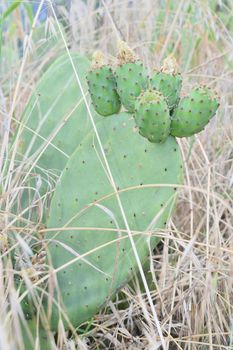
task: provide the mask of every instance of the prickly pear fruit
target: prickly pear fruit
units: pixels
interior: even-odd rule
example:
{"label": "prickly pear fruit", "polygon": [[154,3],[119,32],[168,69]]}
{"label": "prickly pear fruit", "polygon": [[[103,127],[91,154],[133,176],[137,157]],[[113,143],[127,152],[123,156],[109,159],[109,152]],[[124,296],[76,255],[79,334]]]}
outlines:
{"label": "prickly pear fruit", "polygon": [[187,137],[199,132],[207,125],[210,119],[214,116],[219,105],[218,98],[215,92],[205,86],[200,86],[193,89],[188,96],[181,99],[177,107],[174,112],[171,123],[171,135],[178,137]]}
{"label": "prickly pear fruit", "polygon": [[151,86],[156,88],[158,90],[166,97],[168,105],[170,110],[173,110],[177,105],[179,101],[179,97],[182,84],[182,77],[177,71],[178,66],[175,58],[170,54],[164,61],[160,71],[154,71],[154,72],[150,80]]}
{"label": "prickly pear fruit", "polygon": [[145,137],[151,142],[160,143],[164,142],[167,138],[170,132],[170,118],[168,106],[166,102],[165,97],[158,91],[150,89],[141,93],[137,99],[135,105],[135,117],[136,125],[138,126],[140,134]]}
{"label": "prickly pear fruit", "polygon": [[90,70],[87,75],[87,80],[89,88],[90,95],[95,109],[100,115],[104,116],[108,116],[119,112],[121,105],[120,99],[116,89],[116,83],[115,78],[113,74],[112,69],[109,65],[105,65],[104,62],[102,53],[98,51],[93,56],[92,66]]}
{"label": "prickly pear fruit", "polygon": [[128,47],[126,43],[120,42],[119,46],[118,61],[118,65],[115,71],[115,75],[117,84],[117,90],[123,105],[129,112],[134,112],[136,98],[140,95],[141,91],[146,89],[148,84],[147,77],[147,72],[141,61],[138,60],[132,50]]}

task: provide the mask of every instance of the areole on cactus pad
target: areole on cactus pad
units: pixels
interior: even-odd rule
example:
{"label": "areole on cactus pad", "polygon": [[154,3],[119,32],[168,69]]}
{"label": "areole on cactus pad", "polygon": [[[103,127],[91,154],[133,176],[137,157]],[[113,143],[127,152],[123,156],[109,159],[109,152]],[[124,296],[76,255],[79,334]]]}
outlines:
{"label": "areole on cactus pad", "polygon": [[[64,170],[53,197],[48,224],[49,231],[46,235],[48,242],[48,261],[51,261],[58,283],[59,291],[56,295],[56,301],[65,312],[73,326],[77,326],[94,315],[107,300],[137,272],[137,266],[120,211],[115,194],[104,169],[98,145],[93,132],[79,146],[71,158]],[[139,256],[142,262],[146,259],[149,249],[148,244],[153,249],[159,240],[156,236],[156,232],[164,228],[171,214],[176,195],[176,186],[182,182],[182,167],[181,156],[175,138],[169,137],[165,143],[161,144],[150,143],[139,135],[134,125],[133,117],[125,113],[120,113],[98,123],[98,129],[109,165],[113,174],[130,228],[132,231]],[[54,303],[51,324],[52,329],[56,329],[60,314]]]}

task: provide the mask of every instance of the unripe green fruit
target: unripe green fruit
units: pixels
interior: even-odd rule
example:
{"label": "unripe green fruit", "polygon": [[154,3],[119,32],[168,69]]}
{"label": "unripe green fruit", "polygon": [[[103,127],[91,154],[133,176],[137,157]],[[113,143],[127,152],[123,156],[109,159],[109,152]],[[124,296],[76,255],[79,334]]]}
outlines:
{"label": "unripe green fruit", "polygon": [[141,91],[147,89],[148,85],[148,79],[147,71],[140,60],[138,60],[134,52],[125,42],[121,41],[118,44],[118,56],[117,54],[118,61],[118,65],[115,71],[115,75],[117,84],[117,90],[123,105],[129,112],[133,113],[135,109],[135,104],[136,98],[140,95]]}
{"label": "unripe green fruit", "polygon": [[89,90],[93,105],[97,113],[103,116],[108,116],[119,112],[121,105],[120,99],[116,89],[116,83],[111,67],[107,65],[104,66],[93,68],[88,72],[87,79]]}
{"label": "unripe green fruit", "polygon": [[134,62],[130,62],[119,65],[116,69],[115,74],[117,85],[117,90],[123,105],[129,112],[134,112],[135,106],[135,102],[136,98],[140,95],[141,91],[146,89],[148,84],[147,75],[147,71],[143,65],[139,60]]}
{"label": "unripe green fruit", "polygon": [[163,72],[157,71],[152,76],[150,82],[151,80],[151,86],[156,88],[159,91],[166,97],[168,105],[170,110],[173,110],[177,105],[179,101],[179,97],[182,84],[182,79],[180,74],[171,74]]}
{"label": "unripe green fruit", "polygon": [[171,123],[171,135],[178,137],[186,137],[191,136],[201,131],[208,123],[210,119],[214,116],[219,105],[218,99],[215,92],[205,86],[200,86],[193,89],[188,96],[181,99],[177,107],[174,112]]}
{"label": "unripe green fruit", "polygon": [[136,125],[138,126],[140,134],[145,137],[151,142],[158,143],[164,142],[167,138],[170,132],[170,119],[168,106],[164,97],[161,93],[155,90],[150,89],[141,93],[136,102],[135,107],[135,117]]}

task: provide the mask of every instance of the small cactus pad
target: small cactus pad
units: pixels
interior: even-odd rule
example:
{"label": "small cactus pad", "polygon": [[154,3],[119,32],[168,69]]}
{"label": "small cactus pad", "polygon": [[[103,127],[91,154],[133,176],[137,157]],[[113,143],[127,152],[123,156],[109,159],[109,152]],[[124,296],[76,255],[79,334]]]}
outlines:
{"label": "small cactus pad", "polygon": [[116,69],[115,74],[117,85],[117,90],[123,105],[129,112],[134,112],[136,98],[140,95],[141,91],[146,89],[148,84],[147,71],[143,65],[141,61],[137,60],[136,57],[130,48],[124,43],[120,43],[119,47],[118,60],[118,66]]}
{"label": "small cactus pad", "polygon": [[150,81],[152,87],[154,87],[162,93],[166,97],[168,105],[170,110],[173,110],[177,105],[179,101],[179,97],[182,84],[182,78],[180,74],[178,74],[178,65],[175,57],[171,54],[163,61],[163,65],[159,71],[155,71],[152,76]]}
{"label": "small cactus pad", "polygon": [[121,105],[120,99],[116,89],[116,81],[112,71],[112,69],[109,65],[105,65],[102,58],[101,53],[97,52],[93,56],[92,66],[90,70],[87,75],[87,79],[89,90],[93,105],[97,113],[103,116],[108,116],[119,112]]}
{"label": "small cactus pad", "polygon": [[186,137],[191,136],[203,130],[211,118],[214,116],[219,105],[218,98],[215,92],[205,86],[200,86],[193,89],[188,96],[181,99],[177,107],[174,112],[171,123],[171,135],[178,137]]}
{"label": "small cactus pad", "polygon": [[[106,173],[99,155],[100,151],[93,132],[80,145],[67,163],[53,196],[48,224],[48,231],[45,238],[49,241],[48,250],[48,260],[52,262],[59,289],[58,295],[54,292],[54,297],[65,312],[71,323],[75,327],[94,316],[105,303],[138,271],[137,265],[114,190]],[[121,113],[117,116],[110,116],[107,120],[103,119],[98,125],[98,130],[103,146],[124,210],[141,262],[145,262],[150,246],[152,250],[160,240],[155,233],[165,227],[175,202],[177,185],[182,182],[182,163],[179,148],[174,137],[169,136],[166,142],[162,144],[149,143],[146,139],[140,136],[134,126],[134,118],[127,113]],[[56,330],[57,324],[62,314],[54,303],[51,322],[51,328]]]}
{"label": "small cactus pad", "polygon": [[143,91],[137,99],[135,105],[135,117],[136,125],[138,126],[140,134],[145,137],[151,142],[159,143],[164,142],[167,138],[170,132],[170,119],[168,106],[164,97],[160,92],[151,89],[144,92]]}

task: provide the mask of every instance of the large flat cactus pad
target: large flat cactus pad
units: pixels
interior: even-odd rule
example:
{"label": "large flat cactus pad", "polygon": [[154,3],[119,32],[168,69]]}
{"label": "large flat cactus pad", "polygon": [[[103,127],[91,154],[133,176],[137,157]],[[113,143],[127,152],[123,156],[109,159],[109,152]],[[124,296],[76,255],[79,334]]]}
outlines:
{"label": "large flat cactus pad", "polygon": [[[58,281],[59,293],[55,293],[55,297],[73,325],[77,326],[94,315],[107,300],[137,272],[137,265],[113,188],[106,173],[103,161],[97,141],[93,131],[78,147],[68,162],[57,185],[52,202],[48,224],[49,231],[45,238],[49,240],[48,249],[48,255],[51,260]],[[133,234],[138,253],[143,263],[148,255],[148,243],[153,249],[160,239],[150,235],[150,230],[159,231],[165,227],[174,205],[176,194],[176,185],[182,182],[182,165],[180,152],[175,138],[169,137],[164,144],[152,144],[138,134],[132,116],[125,113],[121,113],[104,120],[97,125],[109,165],[111,169],[128,222]],[[54,303],[52,318],[52,328],[56,328],[59,316],[58,310]]]}

